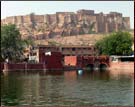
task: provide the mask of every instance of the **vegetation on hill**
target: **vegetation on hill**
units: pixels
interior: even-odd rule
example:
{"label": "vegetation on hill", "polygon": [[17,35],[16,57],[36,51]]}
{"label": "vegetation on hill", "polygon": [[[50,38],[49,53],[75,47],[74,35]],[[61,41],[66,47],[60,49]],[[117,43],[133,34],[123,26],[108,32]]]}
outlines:
{"label": "vegetation on hill", "polygon": [[132,35],[128,32],[123,32],[119,31],[119,32],[112,33],[109,35],[96,42],[95,46],[96,46],[99,51],[99,54],[110,55],[130,55],[132,52],[132,48],[131,48],[133,43],[133,39]]}
{"label": "vegetation on hill", "polygon": [[95,31],[93,30],[95,25],[95,22],[93,22],[90,26],[88,33],[89,34],[95,34]]}
{"label": "vegetation on hill", "polygon": [[19,60],[21,57],[23,53],[24,48],[25,48],[29,45],[33,43],[31,40],[23,40],[22,41],[21,36],[19,31],[14,24],[8,24],[10,25],[5,25],[1,26],[1,58],[3,59],[8,58],[13,61]]}

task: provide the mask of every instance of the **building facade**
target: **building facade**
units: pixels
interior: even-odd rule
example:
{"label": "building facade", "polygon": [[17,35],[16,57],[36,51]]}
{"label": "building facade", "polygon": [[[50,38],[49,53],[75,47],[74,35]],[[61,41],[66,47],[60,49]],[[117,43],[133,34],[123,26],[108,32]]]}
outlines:
{"label": "building facade", "polygon": [[42,45],[38,45],[40,46],[35,47],[31,50],[30,55],[31,58],[35,58],[35,62],[39,63],[43,63],[46,57],[44,56],[48,55],[52,55],[52,53],[55,54],[56,51],[57,55],[54,56],[58,56],[60,60],[60,56],[61,58],[61,60],[64,66],[65,65],[69,65],[73,66],[77,64],[77,57],[86,56],[92,56],[96,55],[96,51],[95,47],[91,45],[92,46],[62,46],[58,47],[54,46]]}

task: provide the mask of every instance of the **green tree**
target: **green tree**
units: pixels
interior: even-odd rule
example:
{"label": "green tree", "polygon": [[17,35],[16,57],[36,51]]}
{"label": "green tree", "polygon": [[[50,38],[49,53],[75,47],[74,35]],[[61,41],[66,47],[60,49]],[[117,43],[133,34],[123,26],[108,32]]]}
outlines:
{"label": "green tree", "polygon": [[89,28],[88,34],[92,34],[96,32],[94,30],[93,32],[94,25],[95,27],[95,22],[92,22],[92,23]]}
{"label": "green tree", "polygon": [[109,35],[98,41],[97,42],[96,44],[95,44],[98,50],[99,50],[99,54],[110,55],[130,55],[132,51],[132,47],[131,49],[133,43],[133,39],[130,33],[128,32],[124,32],[118,31],[120,32],[116,32],[112,33]]}
{"label": "green tree", "polygon": [[14,24],[11,24],[7,25],[2,25],[1,28],[1,56],[4,60],[7,56],[10,60],[15,61],[18,59],[20,59],[23,53],[24,48],[32,43],[32,41],[30,40],[23,40],[22,41],[21,36],[19,31]]}

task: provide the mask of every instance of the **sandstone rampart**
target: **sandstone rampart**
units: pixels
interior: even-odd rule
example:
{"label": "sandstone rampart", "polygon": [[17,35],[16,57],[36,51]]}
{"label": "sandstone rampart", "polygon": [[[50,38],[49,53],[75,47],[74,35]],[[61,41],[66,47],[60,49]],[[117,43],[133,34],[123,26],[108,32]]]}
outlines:
{"label": "sandstone rampart", "polygon": [[114,31],[131,29],[130,28],[130,18],[128,17],[123,17],[121,13],[115,12],[111,12],[108,14],[98,13],[94,13],[94,10],[87,10],[81,9],[83,10],[78,10],[76,13],[72,12],[56,12],[56,14],[52,14],[40,15],[31,14],[23,16],[16,16],[8,17],[2,20],[2,24],[16,24],[18,28],[19,28],[22,35],[22,37],[30,37],[34,39],[43,39],[56,37],[67,36],[77,35],[82,34],[101,33],[106,33]]}

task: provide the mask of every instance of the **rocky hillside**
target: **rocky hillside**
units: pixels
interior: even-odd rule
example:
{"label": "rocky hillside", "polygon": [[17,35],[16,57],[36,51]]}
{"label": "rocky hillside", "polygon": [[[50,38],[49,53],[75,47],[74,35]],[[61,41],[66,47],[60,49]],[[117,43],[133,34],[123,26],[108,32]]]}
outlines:
{"label": "rocky hillside", "polygon": [[95,42],[105,36],[98,34],[100,35],[91,34],[88,34],[84,35],[72,36],[68,37],[70,36],[66,37],[55,38],[43,40],[36,40],[35,42],[36,44],[49,45],[78,45],[82,46],[86,45],[86,46],[94,44]]}
{"label": "rocky hillside", "polygon": [[[86,34],[84,35],[79,35],[75,36],[77,35],[73,36],[63,37],[48,39],[44,40],[36,40],[35,42],[36,44],[47,45],[58,45],[56,46],[63,45],[67,45],[71,46],[72,45],[76,45],[85,46],[86,44],[86,46],[90,45],[94,45],[97,41],[108,35],[109,34]],[[134,31],[130,32],[133,37],[134,37],[134,32],[132,32]]]}
{"label": "rocky hillside", "polygon": [[129,29],[130,27],[130,21],[129,17],[123,17],[121,13],[114,12],[110,12],[109,14],[98,13],[94,13],[94,10],[86,10],[82,9],[84,10],[79,10],[75,13],[73,12],[56,12],[56,14],[37,15],[33,14],[22,16],[18,16],[6,17],[8,18],[1,20],[2,24],[10,24],[8,23],[16,24],[17,26],[20,30],[22,37],[23,38],[32,38],[36,40],[39,40],[51,38],[55,38],[69,36],[87,34],[102,33],[106,33],[114,31]]}

